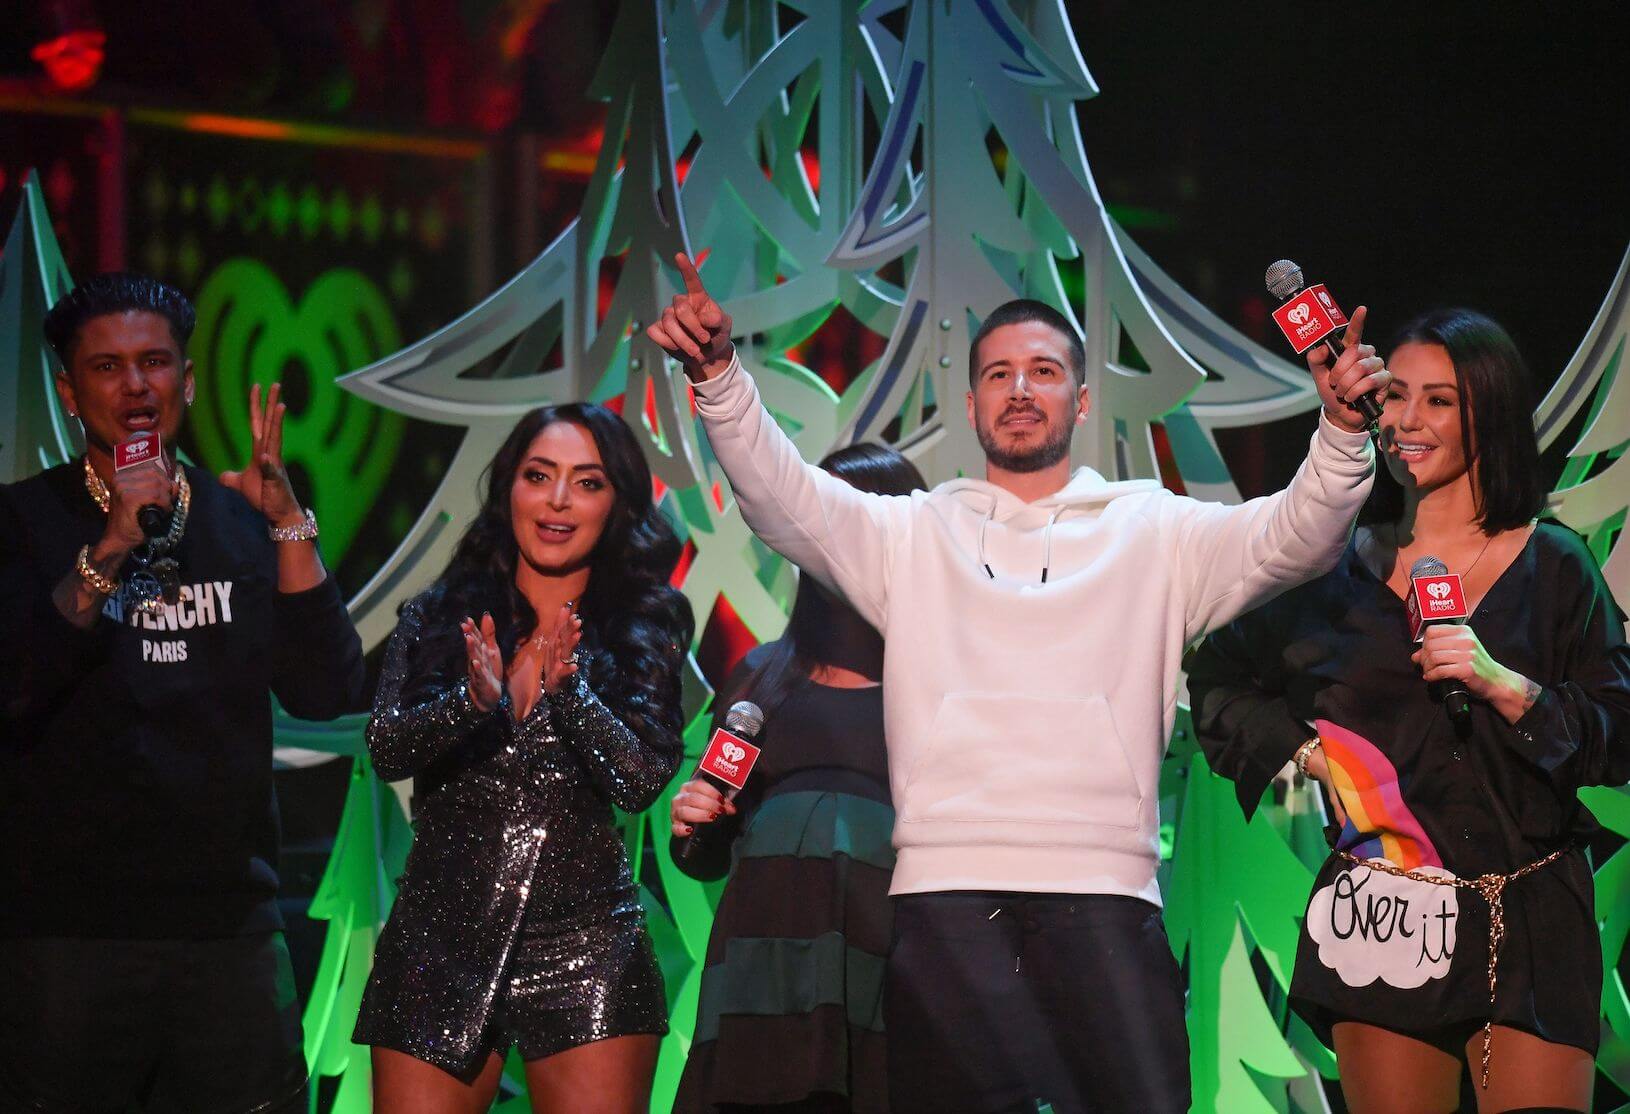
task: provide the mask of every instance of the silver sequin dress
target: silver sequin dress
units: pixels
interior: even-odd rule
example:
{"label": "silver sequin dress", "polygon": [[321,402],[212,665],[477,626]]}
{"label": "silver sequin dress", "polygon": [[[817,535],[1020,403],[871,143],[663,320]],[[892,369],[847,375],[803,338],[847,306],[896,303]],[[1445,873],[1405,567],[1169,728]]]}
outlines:
{"label": "silver sequin dress", "polygon": [[540,700],[524,720],[515,722],[507,696],[496,710],[483,713],[472,703],[464,680],[428,687],[405,675],[410,650],[424,626],[423,597],[408,604],[389,644],[366,744],[376,770],[386,781],[415,776],[415,838],[388,923],[379,941],[353,1040],[396,1049],[467,1079],[479,1073],[490,1052],[504,1053],[513,1043],[528,1061],[615,1035],[665,1033],[667,1021],[664,987],[611,806],[638,812],[654,802],[682,759],[676,684],[674,709],[655,709],[639,699],[614,713],[594,694],[596,668],[605,655],[579,653],[587,664],[559,692]]}

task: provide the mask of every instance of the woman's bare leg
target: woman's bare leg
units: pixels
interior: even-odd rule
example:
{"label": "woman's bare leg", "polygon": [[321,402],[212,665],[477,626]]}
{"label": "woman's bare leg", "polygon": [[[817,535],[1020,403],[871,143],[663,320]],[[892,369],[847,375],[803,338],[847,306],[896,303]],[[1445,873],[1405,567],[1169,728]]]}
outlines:
{"label": "woman's bare leg", "polygon": [[540,1060],[528,1061],[525,1066],[533,1114],[644,1114],[649,1110],[651,1086],[661,1038],[654,1035],[637,1035],[611,1038],[582,1045]]}
{"label": "woman's bare leg", "polygon": [[1390,1114],[1405,1110],[1422,1114],[1453,1114],[1458,1108],[1462,1065],[1459,1059],[1427,1043],[1378,1027],[1356,1022],[1343,1022],[1333,1025],[1333,1038],[1343,1094],[1351,1114]]}
{"label": "woman's bare leg", "polygon": [[379,1114],[485,1114],[497,1093],[503,1059],[492,1053],[478,1078],[470,1085],[439,1068],[399,1051],[375,1046],[372,1050],[372,1083],[373,1109]]}
{"label": "woman's bare leg", "polygon": [[[1595,1079],[1595,1060],[1583,1049],[1546,1041],[1530,1033],[1497,1025],[1493,1030],[1489,1088],[1476,1087],[1479,1112],[1495,1112],[1532,1107],[1557,1107],[1582,1111],[1591,1110]],[[1481,1030],[1467,1042],[1466,1053],[1474,1081],[1480,1081],[1483,1043]]]}

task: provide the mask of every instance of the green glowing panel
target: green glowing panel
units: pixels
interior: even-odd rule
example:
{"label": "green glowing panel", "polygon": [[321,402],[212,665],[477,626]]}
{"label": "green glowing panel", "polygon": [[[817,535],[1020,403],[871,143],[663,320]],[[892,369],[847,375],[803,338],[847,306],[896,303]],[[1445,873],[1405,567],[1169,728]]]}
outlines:
{"label": "green glowing panel", "polygon": [[223,264],[204,282],[197,299],[198,321],[191,350],[200,384],[192,425],[202,463],[216,471],[242,467],[252,442],[247,413],[248,386],[282,380],[290,408],[284,427],[284,456],[310,482],[313,508],[321,524],[324,551],[337,563],[347,549],[392,469],[405,423],[401,417],[368,404],[337,387],[336,377],[395,348],[400,341],[387,297],[360,271],[336,268],[321,275],[296,304],[279,278],[261,262],[241,257]]}

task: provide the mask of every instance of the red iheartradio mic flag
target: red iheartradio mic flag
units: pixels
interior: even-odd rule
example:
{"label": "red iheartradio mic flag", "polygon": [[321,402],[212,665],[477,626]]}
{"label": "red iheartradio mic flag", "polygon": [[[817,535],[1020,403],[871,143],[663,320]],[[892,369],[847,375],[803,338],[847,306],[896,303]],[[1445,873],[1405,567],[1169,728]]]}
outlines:
{"label": "red iheartradio mic flag", "polygon": [[1412,639],[1417,642],[1421,641],[1424,628],[1429,623],[1443,621],[1461,621],[1469,616],[1461,579],[1456,573],[1413,577],[1406,601]]}
{"label": "red iheartradio mic flag", "polygon": [[1346,325],[1349,319],[1335,302],[1324,284],[1316,284],[1303,290],[1275,310],[1272,315],[1274,320],[1297,353],[1302,354]]}
{"label": "red iheartradio mic flag", "polygon": [[760,753],[760,748],[721,727],[714,732],[707,749],[701,759],[698,768],[699,773],[710,776],[738,791],[742,789]]}
{"label": "red iheartradio mic flag", "polygon": [[116,472],[147,463],[162,461],[161,439],[157,431],[152,432],[139,432],[114,446],[114,464]]}

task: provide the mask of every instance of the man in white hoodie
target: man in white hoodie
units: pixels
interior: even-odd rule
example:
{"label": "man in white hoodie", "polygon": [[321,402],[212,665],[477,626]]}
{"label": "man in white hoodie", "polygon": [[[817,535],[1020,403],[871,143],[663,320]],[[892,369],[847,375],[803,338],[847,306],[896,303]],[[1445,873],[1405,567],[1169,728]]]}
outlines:
{"label": "man in white hoodie", "polygon": [[838,592],[885,635],[885,722],[896,823],[895,926],[884,1000],[894,1111],[1031,1111],[1039,1098],[1062,1110],[1186,1111],[1190,1097],[1182,979],[1159,918],[1157,782],[1175,711],[1181,655],[1187,645],[1265,599],[1328,570],[1339,557],[1370,484],[1373,460],[1361,417],[1343,401],[1384,387],[1390,376],[1361,337],[1365,310],[1355,312],[1346,350],[1332,366],[1312,365],[1324,409],[1306,460],[1287,490],[1232,507],[1172,495],[1154,481],[1109,482],[1088,467],[1069,473],[1069,439],[1089,407],[1082,344],[1067,319],[1038,301],[1011,302],[991,313],[971,343],[968,417],[987,456],[985,479],[956,479],[902,498],[863,494],[803,461],[763,406],[731,343],[731,324],[683,254],[676,261],[687,288],[646,332],[686,369],[710,441],[747,523],[765,543]]}

